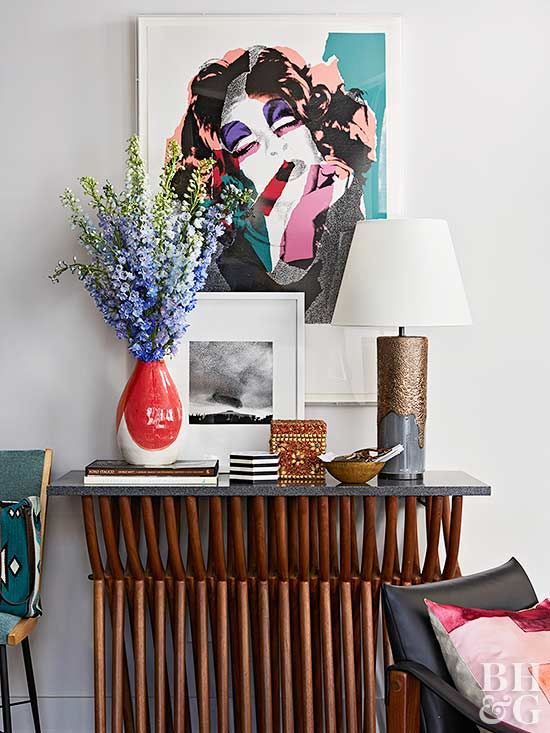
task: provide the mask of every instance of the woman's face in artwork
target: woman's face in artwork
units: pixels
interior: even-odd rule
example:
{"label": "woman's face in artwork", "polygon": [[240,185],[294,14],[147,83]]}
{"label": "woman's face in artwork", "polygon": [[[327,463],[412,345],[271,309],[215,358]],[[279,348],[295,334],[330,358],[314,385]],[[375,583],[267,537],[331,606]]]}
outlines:
{"label": "woman's face in artwork", "polygon": [[284,162],[295,164],[288,182],[295,181],[306,175],[310,166],[321,162],[321,156],[306,125],[300,120],[287,102],[280,98],[252,98],[245,95],[238,98],[223,114],[220,134],[223,146],[234,158],[240,170],[254,185],[259,196],[276,174]]}

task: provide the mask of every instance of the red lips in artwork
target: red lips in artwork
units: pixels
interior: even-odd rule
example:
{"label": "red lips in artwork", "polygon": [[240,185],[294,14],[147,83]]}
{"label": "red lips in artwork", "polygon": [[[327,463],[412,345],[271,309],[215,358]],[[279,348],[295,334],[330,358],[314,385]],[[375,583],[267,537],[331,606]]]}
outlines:
{"label": "red lips in artwork", "polygon": [[138,360],[134,370],[121,396],[117,409],[116,422],[118,432],[123,415],[132,440],[142,449],[155,451],[169,447],[177,439],[181,429],[183,417],[181,401],[175,384],[164,361],[145,362]]}

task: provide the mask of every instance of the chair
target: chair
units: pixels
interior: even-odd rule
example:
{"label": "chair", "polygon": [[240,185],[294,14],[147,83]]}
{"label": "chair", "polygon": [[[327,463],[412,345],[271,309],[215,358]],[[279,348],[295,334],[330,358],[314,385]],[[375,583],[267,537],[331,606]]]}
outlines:
{"label": "chair", "polygon": [[[0,688],[2,703],[3,733],[12,733],[11,706],[30,702],[35,732],[41,732],[37,697],[29,639],[30,634],[38,623],[38,617],[22,619],[7,613],[0,613]],[[33,495],[40,496],[42,553],[44,537],[47,500],[47,489],[50,479],[52,459],[52,449],[22,451],[0,451],[0,500],[19,500]],[[9,679],[7,657],[7,646],[15,646],[21,643],[29,696],[29,700],[11,704],[9,688]]]}
{"label": "chair", "polygon": [[428,598],[439,603],[486,609],[522,610],[537,603],[537,598],[529,578],[519,563],[514,558],[497,568],[469,576],[441,582],[405,587],[385,585],[381,591],[388,635],[395,663],[388,668],[386,676],[387,733],[478,733],[478,726],[485,730],[497,733],[512,733],[519,730],[504,722],[487,723],[480,719],[478,708],[454,688],[437,641],[433,632],[424,600]]}

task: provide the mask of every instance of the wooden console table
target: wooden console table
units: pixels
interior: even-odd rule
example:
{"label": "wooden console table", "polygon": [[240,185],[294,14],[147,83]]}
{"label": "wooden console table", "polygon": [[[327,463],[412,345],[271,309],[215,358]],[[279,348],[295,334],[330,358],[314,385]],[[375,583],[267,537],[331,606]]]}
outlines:
{"label": "wooden console table", "polygon": [[[200,733],[210,732],[215,717],[217,731],[255,731],[375,733],[375,664],[380,586],[383,582],[411,584],[458,576],[458,560],[463,496],[490,495],[490,487],[461,472],[426,472],[423,482],[376,479],[367,485],[230,484],[224,475],[216,487],[176,487],[84,486],[82,471],[72,471],[50,484],[49,495],[80,495],[93,582],[94,630],[95,731],[106,733],[110,716],[112,733],[180,733],[191,730],[189,691],[196,689]],[[105,604],[109,608],[112,633],[111,670],[112,702],[108,716],[105,635]],[[421,502],[426,524],[426,547],[420,552],[416,512]],[[193,670],[186,668],[185,651],[187,618],[193,647]],[[404,506],[402,541],[398,542],[399,496]],[[376,543],[376,526],[383,525],[384,543]],[[203,547],[200,529],[208,527],[208,545]],[[444,538],[445,556],[440,559],[440,535]]]}

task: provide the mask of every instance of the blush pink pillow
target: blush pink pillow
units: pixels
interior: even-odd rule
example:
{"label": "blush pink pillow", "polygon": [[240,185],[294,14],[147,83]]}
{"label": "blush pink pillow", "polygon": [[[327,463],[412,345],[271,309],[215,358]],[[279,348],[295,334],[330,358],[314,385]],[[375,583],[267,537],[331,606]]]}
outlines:
{"label": "blush pink pillow", "polygon": [[426,599],[430,620],[450,674],[457,689],[479,708],[483,720],[490,723],[491,717],[532,733],[548,733],[550,729],[550,599],[546,600],[532,608],[517,612],[485,610],[438,604]]}

